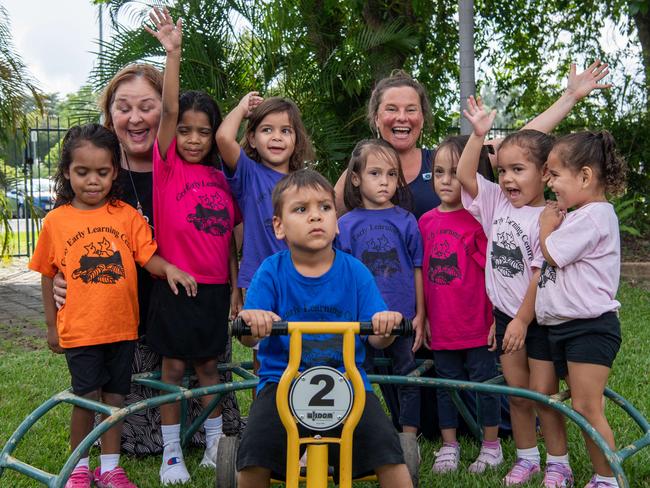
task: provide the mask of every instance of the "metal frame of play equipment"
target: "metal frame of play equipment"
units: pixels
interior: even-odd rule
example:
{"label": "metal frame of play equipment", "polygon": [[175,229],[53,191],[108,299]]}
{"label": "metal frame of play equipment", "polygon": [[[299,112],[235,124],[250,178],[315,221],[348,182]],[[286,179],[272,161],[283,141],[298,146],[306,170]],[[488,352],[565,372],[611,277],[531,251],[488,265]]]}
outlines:
{"label": "metal frame of play equipment", "polygon": [[[169,392],[119,409],[76,396],[67,390],[55,395],[38,407],[24,420],[10,437],[0,453],[0,481],[6,469],[14,470],[40,482],[51,488],[63,488],[74,467],[84,451],[88,450],[103,433],[130,414],[146,409],[178,401],[185,405],[187,400],[207,395],[215,395],[213,408],[225,393],[253,388],[257,385],[258,378],[249,371],[251,363],[229,363],[218,366],[221,371],[230,371],[243,380],[211,386],[191,389],[169,385],[161,382],[157,373],[147,373],[134,376],[133,381],[149,387]],[[590,437],[605,456],[621,488],[629,488],[629,483],[622,466],[624,462],[650,444],[650,423],[630,402],[610,389],[605,389],[605,397],[620,407],[639,426],[642,436],[617,451],[610,449],[604,439],[580,414],[563,402],[571,397],[568,390],[551,396],[523,389],[505,386],[502,376],[484,383],[428,378],[420,376],[432,365],[426,361],[408,376],[378,375],[367,375],[372,383],[404,385],[449,389],[460,412],[473,433],[480,438],[480,428],[458,395],[459,391],[507,395],[520,397],[535,401],[561,412]],[[35,423],[56,406],[63,403],[75,405],[109,415],[106,419],[97,426],[70,455],[58,474],[51,474],[17,459],[12,455],[23,437]],[[206,409],[191,425],[184,425],[181,441],[186,442],[198,429],[210,411]],[[233,448],[233,443],[223,442],[223,446]],[[221,442],[218,450],[222,452]],[[230,454],[237,452],[231,449]]]}

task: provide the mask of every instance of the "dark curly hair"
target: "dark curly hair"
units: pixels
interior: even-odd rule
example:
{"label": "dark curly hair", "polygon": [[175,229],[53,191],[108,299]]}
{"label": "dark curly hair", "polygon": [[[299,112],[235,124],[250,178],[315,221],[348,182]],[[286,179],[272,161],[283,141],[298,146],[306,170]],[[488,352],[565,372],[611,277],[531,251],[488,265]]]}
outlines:
{"label": "dark curly hair", "polygon": [[612,196],[618,195],[624,191],[626,183],[627,164],[624,158],[619,155],[613,136],[607,130],[597,132],[593,131],[585,131],[571,134],[561,137],[556,143],[553,149],[564,165],[576,173],[583,167],[587,166],[593,169],[597,179],[603,187],[606,193]]}
{"label": "dark curly hair", "polygon": [[205,113],[212,129],[212,142],[210,150],[206,156],[206,160],[202,164],[221,168],[219,154],[215,139],[216,132],[222,121],[222,116],[219,108],[216,102],[206,93],[202,91],[191,90],[181,93],[179,100],[179,111],[178,120],[181,120],[184,113],[189,110]]}
{"label": "dark curly hair", "polygon": [[[73,202],[75,195],[69,180],[66,176],[73,161],[75,150],[85,143],[89,143],[98,148],[104,149],[110,153],[113,167],[117,175],[121,169],[120,164],[121,155],[119,142],[114,132],[99,124],[92,123],[84,125],[71,127],[63,138],[60,161],[54,179],[54,188],[56,196],[55,207]],[[120,195],[120,188],[114,180],[106,198],[111,205],[116,205]]]}
{"label": "dark curly hair", "polygon": [[354,173],[361,179],[361,174],[365,168],[369,154],[374,153],[379,155],[386,160],[396,162],[398,173],[397,189],[390,202],[395,205],[400,206],[408,209],[411,205],[411,195],[402,170],[400,156],[391,144],[382,139],[364,139],[357,143],[353,151],[348,165],[346,177],[344,185],[344,202],[347,208],[351,210],[355,208],[363,207],[363,201],[359,187],[355,186],[351,180]]}
{"label": "dark curly hair", "polygon": [[241,144],[244,151],[252,160],[259,162],[261,159],[256,149],[251,146],[248,139],[249,134],[254,134],[257,128],[269,114],[286,112],[295,134],[295,142],[294,151],[289,160],[289,172],[295,171],[304,167],[305,161],[310,161],[314,159],[314,153],[313,148],[302,119],[300,111],[294,102],[290,99],[278,97],[271,97],[266,99],[252,111]]}

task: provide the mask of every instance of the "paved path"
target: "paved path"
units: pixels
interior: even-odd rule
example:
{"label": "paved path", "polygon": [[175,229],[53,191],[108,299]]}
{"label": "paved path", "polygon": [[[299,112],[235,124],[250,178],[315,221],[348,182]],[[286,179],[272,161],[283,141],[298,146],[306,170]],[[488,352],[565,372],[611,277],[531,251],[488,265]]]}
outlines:
{"label": "paved path", "polygon": [[16,325],[40,323],[44,321],[40,284],[40,275],[27,269],[27,258],[14,258],[8,264],[0,263],[0,324],[7,325],[14,324]]}

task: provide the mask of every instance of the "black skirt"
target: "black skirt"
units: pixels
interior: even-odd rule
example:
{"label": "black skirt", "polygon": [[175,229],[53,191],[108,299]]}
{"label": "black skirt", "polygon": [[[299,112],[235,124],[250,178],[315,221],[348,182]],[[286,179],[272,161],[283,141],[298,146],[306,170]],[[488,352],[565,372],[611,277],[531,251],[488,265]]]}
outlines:
{"label": "black skirt", "polygon": [[181,359],[204,359],[215,358],[225,351],[228,338],[228,320],[230,301],[230,286],[226,284],[199,284],[196,297],[188,297],[184,289],[180,286],[178,295],[174,295],[166,280],[155,280],[151,295],[147,323],[147,343],[153,351],[163,356]]}

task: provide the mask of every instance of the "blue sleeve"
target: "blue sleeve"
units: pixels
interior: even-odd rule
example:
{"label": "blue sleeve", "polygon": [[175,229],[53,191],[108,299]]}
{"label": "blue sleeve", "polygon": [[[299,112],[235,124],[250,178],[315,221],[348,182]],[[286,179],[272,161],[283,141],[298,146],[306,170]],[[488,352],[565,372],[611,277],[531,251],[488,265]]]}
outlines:
{"label": "blue sleeve", "polygon": [[408,220],[406,228],[406,241],[407,249],[412,261],[414,267],[422,267],[423,251],[423,244],[421,234],[420,234],[417,222],[413,214],[409,213],[408,216]]}
{"label": "blue sleeve", "polygon": [[247,291],[243,309],[264,310],[278,313],[278,296],[274,277],[280,275],[278,271],[274,271],[268,258],[260,266],[254,275]]}
{"label": "blue sleeve", "polygon": [[249,178],[250,167],[251,163],[256,164],[245,153],[242,148],[240,151],[240,155],[234,172],[229,169],[225,164],[224,167],[224,173],[229,184],[233,196],[239,201],[244,194],[248,185],[247,185]]}
{"label": "blue sleeve", "polygon": [[358,320],[362,322],[370,321],[375,313],[388,310],[388,309],[377,286],[374,278],[370,271],[360,262],[358,262],[358,268],[354,274],[357,278],[358,294]]}

